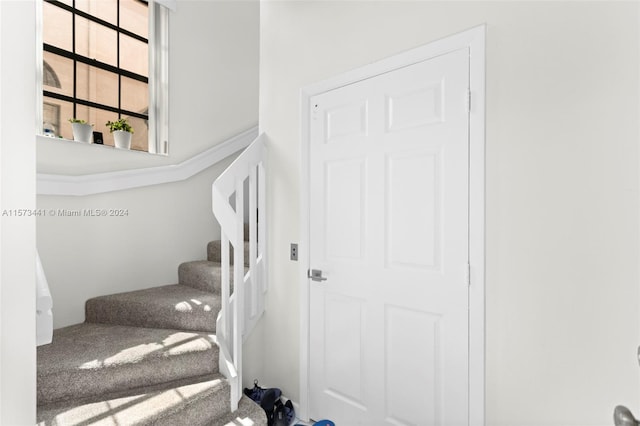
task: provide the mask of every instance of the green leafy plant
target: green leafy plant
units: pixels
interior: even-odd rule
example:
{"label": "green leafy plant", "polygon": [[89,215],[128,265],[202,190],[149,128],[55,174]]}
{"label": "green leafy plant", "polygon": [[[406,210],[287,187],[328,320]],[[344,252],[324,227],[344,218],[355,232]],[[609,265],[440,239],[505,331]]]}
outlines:
{"label": "green leafy plant", "polygon": [[113,121],[109,121],[105,124],[109,129],[110,133],[113,133],[115,131],[120,130],[132,133],[134,133],[134,131],[132,127],[127,121],[127,119],[123,118],[121,118],[117,120],[112,122]]}
{"label": "green leafy plant", "polygon": [[[88,123],[84,120],[83,119],[69,118],[68,122],[73,123],[86,124]],[[93,126],[93,124],[90,125]]]}

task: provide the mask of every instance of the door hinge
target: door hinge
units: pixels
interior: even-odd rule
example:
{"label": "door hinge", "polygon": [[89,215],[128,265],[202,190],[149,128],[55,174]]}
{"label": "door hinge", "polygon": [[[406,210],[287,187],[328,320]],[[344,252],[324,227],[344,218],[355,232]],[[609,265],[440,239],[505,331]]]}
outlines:
{"label": "door hinge", "polygon": [[468,262],[466,265],[465,276],[466,283],[469,287],[471,284],[471,276],[470,265]]}
{"label": "door hinge", "polygon": [[471,112],[471,90],[469,89],[468,88],[465,97],[465,102],[466,112],[469,113]]}

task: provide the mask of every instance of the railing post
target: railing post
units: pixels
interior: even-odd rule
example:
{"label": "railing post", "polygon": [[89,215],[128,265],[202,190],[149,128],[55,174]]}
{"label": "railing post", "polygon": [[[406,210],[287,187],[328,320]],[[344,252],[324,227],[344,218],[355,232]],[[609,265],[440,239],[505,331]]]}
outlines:
{"label": "railing post", "polygon": [[[241,381],[242,375],[242,349],[244,325],[244,249],[244,180],[239,178],[236,182],[235,194],[236,220],[234,255],[234,287],[233,291],[234,297],[233,322],[233,355],[238,377]],[[242,382],[237,390],[236,401],[240,399],[242,395]]]}
{"label": "railing post", "polygon": [[[257,232],[258,227],[257,220],[257,178],[256,163],[250,163],[249,182],[249,259],[250,276],[251,280],[250,297],[251,304],[249,317],[254,318],[258,312],[258,289],[261,284],[261,278],[257,272],[256,264],[257,254],[257,243],[258,239]],[[265,226],[261,224],[260,226]]]}
{"label": "railing post", "polygon": [[231,315],[229,303],[230,296],[229,251],[229,239],[225,231],[221,229],[221,308],[222,330],[219,331],[226,342],[230,342],[231,333],[230,329],[231,323]]}
{"label": "railing post", "polygon": [[[266,251],[267,245],[267,228],[266,205],[266,187],[265,158],[266,156],[263,151],[261,156],[262,160],[258,165],[258,223],[263,224],[259,227],[258,231],[259,253],[261,257],[261,262],[262,266],[261,271],[261,291],[263,292],[267,290],[267,255]],[[264,306],[260,306],[260,310],[262,310]],[[263,300],[262,296],[259,300]]]}

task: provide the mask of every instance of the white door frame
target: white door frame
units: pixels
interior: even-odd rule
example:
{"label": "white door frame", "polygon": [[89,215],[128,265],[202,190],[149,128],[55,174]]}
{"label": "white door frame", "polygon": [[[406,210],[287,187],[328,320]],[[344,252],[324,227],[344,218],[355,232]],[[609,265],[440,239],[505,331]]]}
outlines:
{"label": "white door frame", "polygon": [[469,255],[471,284],[469,290],[469,426],[482,426],[485,422],[485,39],[486,25],[481,25],[470,29],[348,72],[330,79],[302,88],[300,110],[301,130],[301,193],[299,263],[300,303],[300,395],[298,415],[308,420],[310,385],[310,308],[309,280],[306,273],[309,269],[310,219],[309,213],[310,199],[309,189],[310,179],[310,100],[313,96],[463,48],[470,48],[470,92],[469,139]]}

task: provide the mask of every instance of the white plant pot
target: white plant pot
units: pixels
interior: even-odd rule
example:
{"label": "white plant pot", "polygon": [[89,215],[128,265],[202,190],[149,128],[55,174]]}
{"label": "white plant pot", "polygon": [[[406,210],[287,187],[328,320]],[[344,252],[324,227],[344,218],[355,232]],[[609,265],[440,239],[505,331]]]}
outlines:
{"label": "white plant pot", "polygon": [[121,130],[113,131],[114,143],[116,148],[125,149],[130,149],[131,143],[132,134],[129,132]]}
{"label": "white plant pot", "polygon": [[93,128],[90,124],[75,123],[71,123],[72,125],[73,136],[75,141],[91,143],[91,140]]}

